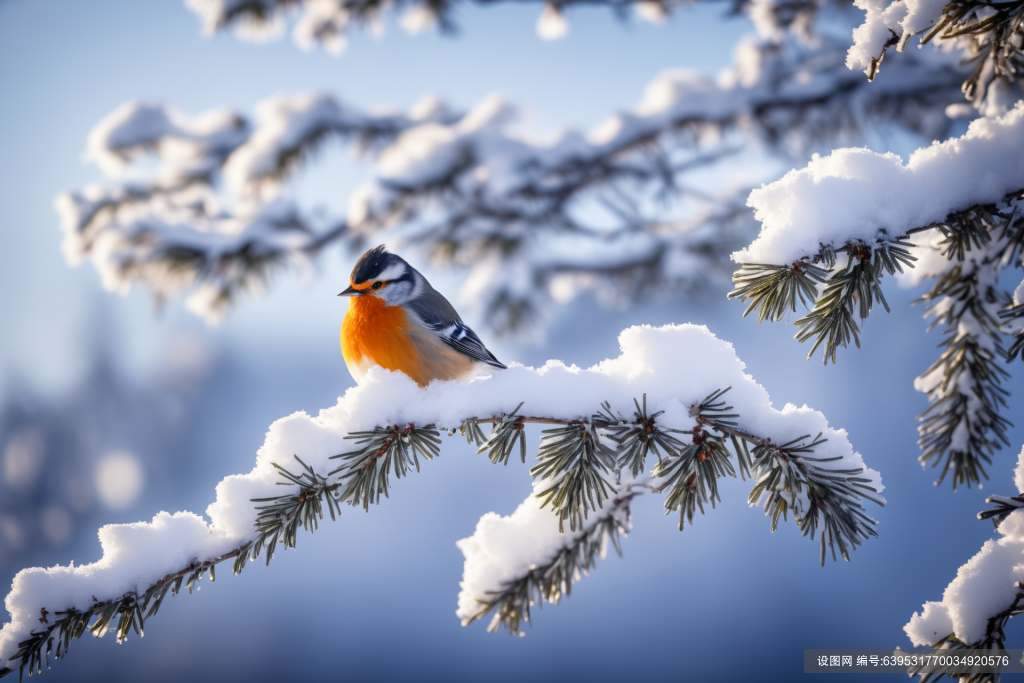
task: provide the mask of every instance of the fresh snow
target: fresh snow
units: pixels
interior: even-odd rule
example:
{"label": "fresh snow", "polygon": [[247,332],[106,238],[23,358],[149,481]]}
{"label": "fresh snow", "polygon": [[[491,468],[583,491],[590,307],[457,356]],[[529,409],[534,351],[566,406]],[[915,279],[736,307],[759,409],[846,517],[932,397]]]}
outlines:
{"label": "fresh snow", "polygon": [[915,646],[928,647],[932,646],[940,640],[953,633],[954,629],[948,608],[941,602],[930,601],[925,603],[921,613],[915,612],[909,623],[903,628]]}
{"label": "fresh snow", "polygon": [[1024,448],[1023,446],[1021,452],[1018,458],[1018,464],[1014,471],[1014,483],[1018,492],[1024,495]]}
{"label": "fresh snow", "polygon": [[850,69],[870,72],[872,60],[881,57],[884,46],[894,35],[889,31],[893,29],[898,36],[909,36],[925,30],[934,24],[941,16],[941,11],[949,0],[895,0],[891,2],[884,0],[854,0],[854,5],[866,12],[864,23],[853,31],[853,44],[848,53],[847,65]]}
{"label": "fresh snow", "polygon": [[[942,601],[925,603],[921,613],[916,612],[904,629],[915,646],[932,646],[940,639],[952,634],[968,645],[976,644],[985,637],[988,619],[1009,607],[1014,601],[1018,591],[1016,583],[1024,580],[1024,508],[1010,513],[997,529],[1002,538],[986,541],[979,552],[957,571],[957,575],[945,590]],[[1022,449],[1015,472],[1015,484],[1020,492],[1024,494],[1024,449]]]}
{"label": "fresh snow", "polygon": [[[665,411],[660,423],[684,429],[692,425],[686,409],[716,390],[732,386],[726,397],[740,415],[739,423],[749,432],[770,437],[775,444],[820,431],[828,440],[815,451],[819,467],[839,469],[862,468],[870,486],[883,490],[879,473],[866,468],[860,455],[853,451],[844,430],[830,428],[823,414],[806,407],[785,406],[781,411],[774,409],[765,390],[746,373],[732,346],[711,334],[706,327],[687,324],[654,328],[648,326],[627,328],[619,337],[622,354],[586,370],[554,360],[537,369],[514,364],[507,370],[468,382],[435,382],[422,389],[404,374],[373,367],[359,385],[348,390],[336,405],[312,416],[300,411],[272,424],[251,473],[229,476],[218,484],[216,500],[207,509],[208,522],[194,513],[158,514],[151,522],[103,527],[99,533],[104,557],[92,564],[25,569],[17,575],[5,603],[12,619],[0,631],[0,663],[9,659],[38,622],[39,610],[44,607],[52,614],[70,608],[87,609],[94,595],[100,601],[116,598],[131,590],[143,591],[158,579],[188,566],[193,560],[209,560],[252,539],[256,509],[252,499],[283,494],[273,462],[295,469],[294,453],[322,475],[338,464],[328,458],[345,448],[345,434],[391,423],[458,427],[464,419],[510,412],[523,401],[522,414],[573,418],[592,414],[602,400],[610,400],[613,410],[631,415],[634,399],[646,394],[650,411]],[[482,564],[479,570],[468,568],[463,583],[467,590],[484,590],[497,576],[493,565]],[[546,541],[538,540],[537,545],[525,549],[538,561],[552,551]],[[532,518],[531,527],[541,524],[544,518],[524,511],[515,519]],[[794,502],[798,511],[808,504],[805,493]],[[557,517],[548,510],[550,527],[557,529]],[[482,548],[493,543],[479,539]]]}
{"label": "fresh snow", "polygon": [[752,244],[732,255],[734,262],[787,264],[816,253],[823,244],[838,248],[855,239],[872,243],[883,230],[890,239],[943,219],[951,213],[975,205],[1002,201],[1007,193],[1024,188],[1024,157],[1018,151],[1024,147],[1024,103],[1019,103],[1003,117],[973,120],[964,136],[932,144],[914,152],[906,164],[894,153],[881,154],[860,148],[841,148],[824,157],[816,156],[802,169],[790,171],[781,179],[753,191],[748,200],[763,228]]}
{"label": "fresh snow", "polygon": [[248,133],[244,120],[229,109],[216,109],[195,117],[188,117],[173,107],[157,103],[133,101],[123,104],[98,122],[88,134],[84,156],[86,160],[94,162],[110,177],[116,177],[126,169],[130,161],[154,149],[164,162],[159,179],[168,184],[188,175],[215,171],[224,156],[245,139]]}
{"label": "fresh snow", "polygon": [[309,147],[309,142],[331,133],[343,136],[375,134],[386,139],[408,128],[451,118],[446,108],[436,97],[426,97],[411,108],[408,114],[387,112],[365,113],[345,105],[332,96],[324,93],[301,94],[273,96],[259,103],[256,109],[257,124],[251,136],[231,154],[224,166],[224,175],[236,192],[243,194],[268,183],[276,187],[276,178],[280,175],[284,162],[299,151]]}
{"label": "fresh snow", "polygon": [[[463,580],[460,585],[456,615],[465,624],[480,612],[482,602],[491,594],[500,592],[510,583],[525,576],[535,567],[547,565],[560,552],[610,516],[627,532],[630,528],[628,505],[615,505],[620,496],[642,492],[650,477],[642,473],[637,479],[624,481],[610,498],[606,499],[599,510],[591,511],[580,527],[574,531],[567,529],[562,534],[553,519],[550,506],[543,508],[535,494],[542,492],[552,484],[548,481],[534,482],[533,491],[509,517],[490,512],[481,517],[472,536],[455,543],[465,557]],[[600,556],[604,558],[609,538],[603,538]]]}
{"label": "fresh snow", "polygon": [[[944,10],[950,0],[855,0],[853,5],[865,11],[864,22],[853,31],[853,43],[847,54],[846,65],[853,70],[860,70],[870,75],[874,65],[876,73],[884,69],[888,77],[894,67],[910,53],[904,51],[914,35],[923,40],[925,34],[942,19]],[[949,30],[957,30],[969,25],[976,25],[996,13],[996,9],[989,3],[980,3],[969,8],[957,23],[948,25],[929,45],[918,44],[917,49],[928,51],[930,58],[975,66],[977,79],[969,105],[953,105],[946,113],[953,118],[967,113],[993,117],[1005,114],[1019,98],[1019,91],[1014,87],[1012,74],[1001,74],[989,52],[996,33],[990,30],[977,35],[967,34],[943,39],[942,34]],[[881,62],[887,44],[903,54]],[[1018,35],[1010,39],[1020,41]]]}

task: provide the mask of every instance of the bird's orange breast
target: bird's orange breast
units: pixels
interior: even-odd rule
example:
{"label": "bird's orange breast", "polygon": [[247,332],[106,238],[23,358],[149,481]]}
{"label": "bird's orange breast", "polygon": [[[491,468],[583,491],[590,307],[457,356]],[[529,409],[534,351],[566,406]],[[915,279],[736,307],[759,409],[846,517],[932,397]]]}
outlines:
{"label": "bird's orange breast", "polygon": [[[401,306],[387,306],[383,300],[371,294],[349,298],[348,310],[343,321],[340,338],[342,354],[357,380],[369,365],[378,365],[389,370],[403,372],[423,386],[432,379],[425,376],[420,356],[408,333],[411,323]],[[363,370],[357,375],[358,368]]]}

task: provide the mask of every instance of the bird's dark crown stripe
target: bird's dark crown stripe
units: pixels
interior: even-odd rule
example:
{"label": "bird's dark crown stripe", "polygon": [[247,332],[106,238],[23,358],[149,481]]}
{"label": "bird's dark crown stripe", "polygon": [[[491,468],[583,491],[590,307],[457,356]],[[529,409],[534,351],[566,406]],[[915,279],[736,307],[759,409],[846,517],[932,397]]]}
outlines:
{"label": "bird's dark crown stripe", "polygon": [[351,276],[351,284],[361,284],[375,278],[388,267],[402,260],[397,256],[388,252],[383,244],[368,251],[362,256],[353,269]]}

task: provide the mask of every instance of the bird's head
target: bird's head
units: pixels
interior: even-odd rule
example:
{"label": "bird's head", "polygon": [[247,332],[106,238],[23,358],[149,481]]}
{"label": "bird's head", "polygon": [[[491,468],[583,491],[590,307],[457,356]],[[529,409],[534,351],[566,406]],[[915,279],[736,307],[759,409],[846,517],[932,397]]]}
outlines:
{"label": "bird's head", "polygon": [[383,244],[364,253],[353,269],[350,278],[350,286],[338,295],[352,297],[374,296],[384,301],[388,305],[402,305],[412,298],[417,288],[419,273],[400,257],[387,251]]}

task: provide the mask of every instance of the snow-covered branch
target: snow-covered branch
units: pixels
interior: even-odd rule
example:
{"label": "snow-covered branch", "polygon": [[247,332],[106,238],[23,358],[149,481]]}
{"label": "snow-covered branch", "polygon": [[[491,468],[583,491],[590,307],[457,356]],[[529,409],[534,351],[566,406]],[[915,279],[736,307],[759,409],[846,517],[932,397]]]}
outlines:
{"label": "snow-covered branch", "polygon": [[573,584],[594,569],[598,558],[605,558],[609,542],[621,557],[621,540],[631,528],[630,503],[636,496],[645,494],[649,475],[643,475],[637,479],[629,479],[616,487],[614,493],[579,529],[562,534],[550,521],[550,514],[542,508],[539,486],[510,516],[505,517],[492,513],[482,516],[473,536],[457,542],[465,557],[465,571],[458,599],[457,615],[465,626],[492,613],[488,631],[495,632],[503,626],[509,634],[520,634],[522,622],[531,623],[531,606],[542,606],[545,602],[557,605],[563,596],[569,597]]}
{"label": "snow-covered branch", "polygon": [[1022,301],[1024,297],[1024,280],[1018,288],[1014,297],[1014,305],[999,313],[1000,317],[1005,320],[1004,327],[1007,333],[1012,335],[1012,341],[1007,352],[1007,359],[1013,362],[1019,354],[1024,358],[1024,322],[1020,319],[1024,318],[1024,305]]}
{"label": "snow-covered branch", "polygon": [[986,116],[997,116],[1006,112],[1021,95],[1020,71],[1023,65],[1021,48],[1024,43],[1024,3],[1018,1],[1001,3],[985,1],[949,2],[942,0],[909,1],[855,0],[854,5],[866,11],[864,23],[853,32],[854,43],[849,52],[847,63],[851,69],[863,70],[870,79],[874,79],[887,50],[892,47],[902,54],[913,36],[924,34],[920,40],[921,47],[935,39],[946,53],[960,57],[964,64],[973,64],[962,85],[963,92],[969,101]]}
{"label": "snow-covered branch", "polygon": [[[295,167],[329,136],[344,139],[364,150],[393,139],[401,130],[448,116],[436,100],[425,100],[407,115],[357,113],[327,95],[276,96],[259,104],[255,129],[239,114],[219,109],[190,119],[170,106],[148,103],[126,103],[98,123],[88,137],[86,157],[96,163],[113,182],[58,196],[57,203],[64,235],[62,249],[73,265],[88,259],[98,268],[107,289],[124,292],[137,283],[153,291],[159,301],[194,287],[188,308],[214,321],[245,291],[259,290],[277,268],[310,258],[347,232],[344,222],[322,223],[302,214],[292,203],[275,195],[273,181]],[[148,153],[156,156],[156,168],[147,174],[132,164]],[[223,196],[215,190],[224,178],[243,182],[232,195]]]}
{"label": "snow-covered branch", "polygon": [[[436,27],[447,34],[457,31],[455,15],[462,0],[185,0],[185,4],[198,15],[207,35],[231,28],[240,39],[260,42],[280,38],[291,23],[294,42],[307,51],[319,46],[336,55],[345,51],[349,33],[369,28],[378,35],[384,31],[385,21],[393,15],[401,15],[399,22],[405,31],[415,34]],[[512,0],[513,2],[540,5],[540,13],[536,26],[538,36],[549,41],[563,37],[569,28],[564,12],[581,7],[595,7],[609,9],[621,20],[633,16],[644,21],[661,24],[672,13],[691,3],[678,0]],[[806,36],[825,0],[732,0],[728,3],[732,14],[746,13],[757,23],[762,34],[775,35],[787,31]],[[504,0],[472,0],[472,4],[482,7],[495,6]]]}
{"label": "snow-covered branch", "polygon": [[[979,519],[992,519],[1001,537],[984,543],[980,551],[958,570],[956,578],[946,587],[941,602],[927,601],[903,628],[915,646],[982,650],[1002,649],[1005,644],[1005,627],[1010,618],[1024,613],[1024,450],[1022,450],[1015,473],[1015,483],[1022,495],[1011,497],[993,495],[986,500],[996,508],[978,514]],[[977,679],[964,677],[960,680],[982,680],[998,682],[997,674]],[[922,675],[923,682],[931,678]]]}
{"label": "snow-covered branch", "polygon": [[1000,384],[1010,376],[999,364],[1007,359],[999,317],[1010,302],[1007,293],[998,286],[998,278],[1008,240],[1007,230],[995,231],[992,239],[985,230],[977,234],[984,240],[955,260],[952,253],[958,243],[956,239],[944,238],[933,247],[946,253],[949,260],[930,291],[919,300],[926,303],[925,316],[935,316],[929,331],[942,322],[946,339],[940,345],[942,352],[937,360],[915,380],[915,388],[928,395],[931,405],[921,416],[920,440],[922,464],[947,456],[939,481],[952,469],[960,483],[978,482],[985,474],[981,460],[989,464],[992,451],[1010,443],[1005,435],[1010,422],[998,413],[1009,394]]}
{"label": "snow-covered branch", "polygon": [[[671,489],[665,506],[693,518],[688,498],[715,505],[718,476],[734,473],[728,461],[734,453],[755,480],[749,503],[763,505],[774,526],[790,513],[805,536],[821,531],[822,563],[827,545],[849,559],[848,550],[876,533],[860,503],[884,503],[880,478],[852,449],[843,431],[830,428],[822,415],[806,407],[774,410],[764,389],[747,376],[732,347],[696,325],[630,328],[621,334],[622,355],[585,370],[552,361],[539,370],[520,366],[467,383],[436,382],[422,389],[404,375],[375,368],[334,406],[314,418],[300,412],[272,424],[252,472],[223,479],[206,520],[190,512],[160,513],[149,523],[107,526],[99,531],[104,558],[90,565],[26,569],[18,574],[6,603],[12,619],[0,633],[0,676],[16,669],[38,669],[51,652],[59,658],[87,628],[98,637],[116,622],[118,639],[142,630],[146,618],[155,614],[166,595],[190,586],[222,561],[233,560],[236,573],[263,552],[268,563],[278,546],[295,547],[299,526],[313,532],[326,509],[334,519],[343,503],[367,507],[392,491],[391,476],[402,477],[439,453],[440,433],[461,430],[472,443],[483,437],[476,425],[490,421],[493,430],[480,447],[496,462],[506,462],[528,421],[560,426],[532,469],[536,493],[508,520],[486,514],[473,538],[462,542],[467,561],[458,615],[468,621],[491,609],[514,632],[527,619],[530,596],[556,602],[580,572],[590,570],[606,542],[627,531],[629,501],[643,485],[652,490]],[[593,477],[594,463],[580,453],[588,438],[598,441],[610,465]],[[645,394],[632,419],[611,412],[637,393]],[[610,396],[604,411],[587,418],[595,396]],[[620,483],[623,466],[640,470],[632,480]],[[703,359],[700,364],[678,364],[679,353]],[[657,455],[659,463],[644,474],[646,454]],[[729,384],[732,407],[725,405],[720,384]],[[665,436],[690,433],[690,444]],[[727,451],[724,438],[731,438],[736,452]],[[518,412],[525,404],[537,417]]]}
{"label": "snow-covered branch", "polygon": [[[945,463],[939,482],[951,471],[954,485],[978,483],[992,451],[1006,443],[1007,420],[998,414],[1007,393],[1000,383],[1008,376],[996,361],[1014,358],[1004,350],[1003,334],[1020,334],[1010,295],[997,285],[1001,271],[1021,267],[1024,250],[1024,224],[1019,209],[1024,197],[1024,163],[1016,152],[1024,142],[1024,104],[1002,117],[974,121],[964,136],[917,150],[904,165],[898,156],[859,149],[840,149],[752,193],[749,201],[762,225],[761,235],[747,248],[732,255],[741,265],[731,295],[751,302],[746,312],[757,309],[761,319],[779,320],[796,307],[796,300],[815,304],[812,312],[796,321],[799,341],[815,340],[808,357],[822,344],[825,363],[852,340],[859,346],[859,320],[867,318],[876,302],[888,308],[881,287],[882,276],[913,267],[919,278],[934,277],[937,284],[921,299],[927,303],[926,314],[945,324],[947,337],[940,358],[914,383],[933,403],[921,417],[922,462]],[[920,240],[914,256],[909,252],[911,235]]]}
{"label": "snow-covered branch", "polygon": [[[454,113],[431,97],[404,113],[364,113],[323,94],[276,96],[258,105],[254,125],[237,113],[221,111],[190,118],[165,105],[130,103],[101,121],[89,137],[87,153],[111,179],[59,197],[66,257],[73,263],[91,259],[109,289],[123,291],[138,283],[163,299],[191,290],[188,308],[216,320],[246,291],[259,290],[274,273],[289,264],[308,262],[328,244],[382,239],[404,240],[439,265],[472,268],[461,295],[494,330],[530,329],[552,305],[593,287],[606,302],[621,306],[649,294],[673,296],[725,282],[727,255],[748,240],[753,227],[743,203],[752,179],[741,173],[731,185],[708,190],[706,176],[725,174],[757,145],[790,156],[826,140],[851,140],[874,125],[896,125],[930,137],[941,136],[950,122],[940,111],[959,97],[957,69],[931,59],[904,60],[887,83],[870,85],[843,66],[844,42],[822,36],[815,46],[751,40],[739,47],[736,64],[713,80],[687,71],[667,71],[650,84],[641,102],[586,133],[571,130],[541,142],[516,130],[517,107],[498,97],[487,98],[465,113]],[[286,181],[326,140],[338,140],[373,158],[375,178],[352,193],[345,219],[316,219],[288,199]],[[143,153],[155,154],[155,171],[138,164]]]}

